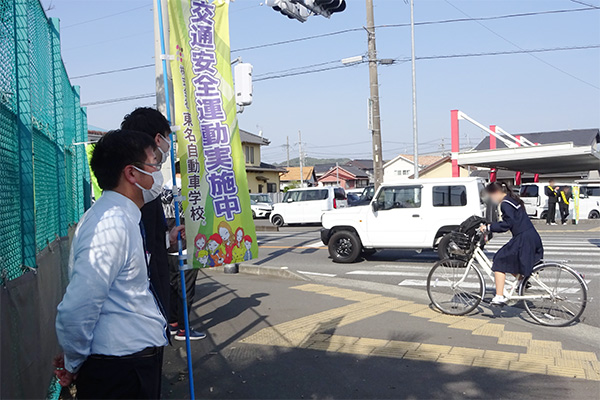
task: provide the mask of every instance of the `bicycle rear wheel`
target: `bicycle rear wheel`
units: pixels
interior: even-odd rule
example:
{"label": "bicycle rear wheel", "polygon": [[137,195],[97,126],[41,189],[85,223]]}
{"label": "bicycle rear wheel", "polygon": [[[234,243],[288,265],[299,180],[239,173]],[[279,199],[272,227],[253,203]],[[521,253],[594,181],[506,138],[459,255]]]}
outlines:
{"label": "bicycle rear wheel", "polygon": [[467,268],[467,262],[454,259],[446,259],[438,262],[433,266],[428,276],[427,283],[427,291],[430,299],[434,306],[444,313],[454,315],[462,315],[467,314],[475,309],[479,304],[483,298],[485,286],[483,277],[478,269],[473,266]]}
{"label": "bicycle rear wheel", "polygon": [[543,325],[560,327],[569,325],[578,319],[585,309],[587,301],[587,286],[582,277],[575,271],[569,267],[553,263],[539,265],[533,269],[532,275],[525,279],[521,286],[520,293],[525,296],[538,296],[540,298],[524,299],[525,307],[528,313],[534,320]]}

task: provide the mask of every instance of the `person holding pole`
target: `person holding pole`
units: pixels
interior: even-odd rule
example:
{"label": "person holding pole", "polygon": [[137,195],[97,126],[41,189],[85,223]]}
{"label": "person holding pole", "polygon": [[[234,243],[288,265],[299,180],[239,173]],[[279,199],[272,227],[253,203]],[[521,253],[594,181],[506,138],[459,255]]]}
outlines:
{"label": "person holding pole", "polygon": [[155,142],[146,134],[134,131],[117,130],[106,133],[95,145],[90,164],[103,194],[84,215],[79,222],[72,241],[69,264],[70,282],[57,311],[56,324],[57,337],[64,353],[54,359],[55,373],[62,386],[68,386],[76,379],[78,399],[158,399],[160,394],[162,348],[168,343],[167,321],[156,291],[153,287],[149,263],[152,257],[145,246],[146,234],[141,218],[141,209],[153,187],[161,165],[157,159]]}
{"label": "person holding pole", "polygon": [[552,178],[546,188],[545,186],[545,194],[548,198],[548,208],[547,212],[546,221],[547,225],[556,225],[556,220],[555,222],[556,214],[556,205],[558,201],[558,193],[559,187],[555,186],[555,182]]}
{"label": "person holding pole", "polygon": [[572,198],[571,187],[567,186],[560,187],[558,201],[560,214],[561,216],[561,221],[562,225],[567,225],[567,219],[569,215],[569,211],[570,199]]}
{"label": "person holding pole", "polygon": [[[176,340],[185,340],[185,333],[181,314],[182,302],[178,265],[177,232],[181,231],[184,235],[184,226],[183,221],[179,227],[175,227],[174,214],[166,218],[163,205],[164,201],[162,176],[161,174],[160,187],[154,187],[151,197],[142,209],[142,219],[146,227],[148,238],[152,238],[148,245],[148,249],[153,256],[150,265],[152,272],[156,272],[156,278],[152,285],[160,287],[160,299],[168,314],[169,330]],[[134,130],[148,134],[154,140],[161,155],[160,163],[165,163],[169,157],[170,143],[168,136],[171,131],[167,119],[157,109],[146,107],[140,107],[124,117],[122,128]],[[193,269],[185,272],[188,297],[188,311],[195,292],[195,283],[198,271]],[[205,338],[207,334],[190,330],[190,340],[197,340]],[[169,238],[170,248],[166,247],[165,232],[170,231]],[[174,207],[172,195],[170,201],[173,208]]]}

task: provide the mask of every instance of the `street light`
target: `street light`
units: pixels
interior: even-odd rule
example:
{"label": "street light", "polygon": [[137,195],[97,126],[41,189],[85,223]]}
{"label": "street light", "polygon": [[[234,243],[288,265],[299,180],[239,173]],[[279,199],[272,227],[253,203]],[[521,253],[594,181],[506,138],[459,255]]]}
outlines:
{"label": "street light", "polygon": [[342,64],[346,65],[359,63],[363,62],[364,58],[364,56],[360,55],[358,56],[356,56],[345,58],[341,60]]}

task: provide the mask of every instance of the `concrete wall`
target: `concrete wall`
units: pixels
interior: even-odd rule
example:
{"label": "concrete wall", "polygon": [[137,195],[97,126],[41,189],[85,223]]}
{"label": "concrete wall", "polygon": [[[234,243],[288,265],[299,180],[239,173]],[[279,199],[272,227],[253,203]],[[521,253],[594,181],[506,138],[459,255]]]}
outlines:
{"label": "concrete wall", "polygon": [[[279,178],[279,172],[275,171],[262,171],[258,172],[252,171],[247,172],[248,185],[250,193],[267,193],[267,183],[271,183],[275,184],[275,191],[279,190],[280,183]],[[256,178],[260,176],[261,177],[268,178],[267,182],[262,181]],[[262,185],[262,190],[260,190],[260,185]]]}

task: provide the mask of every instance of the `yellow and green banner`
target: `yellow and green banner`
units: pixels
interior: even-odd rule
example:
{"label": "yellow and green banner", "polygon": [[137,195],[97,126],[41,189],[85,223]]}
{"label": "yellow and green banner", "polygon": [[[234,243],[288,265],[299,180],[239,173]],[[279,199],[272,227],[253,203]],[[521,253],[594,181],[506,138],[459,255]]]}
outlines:
{"label": "yellow and green banner", "polygon": [[188,265],[197,268],[213,267],[250,260],[258,255],[254,223],[251,213],[244,157],[240,140],[230,55],[228,1],[211,2],[202,0],[168,0],[170,31],[170,53],[175,57],[170,62],[174,93],[174,109],[173,122],[177,127],[177,155],[179,159],[188,252]]}

